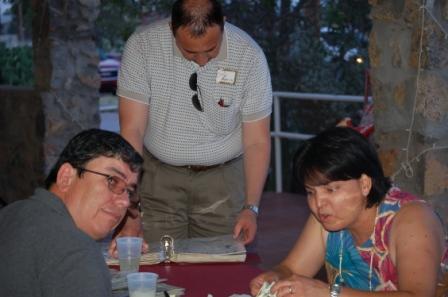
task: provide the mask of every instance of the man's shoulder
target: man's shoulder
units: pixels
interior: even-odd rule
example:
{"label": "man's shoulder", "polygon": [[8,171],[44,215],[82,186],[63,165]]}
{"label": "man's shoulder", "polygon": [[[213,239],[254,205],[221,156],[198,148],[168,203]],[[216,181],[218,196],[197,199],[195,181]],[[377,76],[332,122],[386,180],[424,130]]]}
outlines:
{"label": "man's shoulder", "polygon": [[30,198],[14,202],[3,209],[0,213],[0,222],[2,222],[2,234],[6,236],[7,233],[14,234],[18,237],[32,238],[41,236],[46,237],[49,241],[62,239],[63,242],[68,242],[76,238],[82,238],[86,236],[76,227],[70,214],[61,200],[48,191],[43,189],[37,189],[34,194]]}
{"label": "man's shoulder", "polygon": [[[172,47],[172,36],[170,27],[169,23],[169,19],[162,19],[143,26],[138,27],[134,32],[129,38],[127,42],[127,46],[130,51],[140,49],[144,51],[158,52],[161,48],[166,49]],[[155,55],[150,55],[153,57]]]}
{"label": "man's shoulder", "polygon": [[13,202],[1,209],[0,214],[0,219],[7,220],[11,219],[14,222],[19,223],[23,223],[23,220],[31,219],[38,214],[44,211],[45,212],[47,211],[47,207],[40,201],[33,196],[26,199],[17,200]]}
{"label": "man's shoulder", "polygon": [[169,22],[169,18],[166,18],[158,20],[145,25],[138,26],[134,32],[133,35],[144,36],[150,35],[167,34],[171,34],[171,32]]}
{"label": "man's shoulder", "polygon": [[227,35],[228,41],[229,42],[231,46],[236,46],[241,47],[247,49],[251,49],[258,52],[259,51],[263,52],[262,51],[260,47],[256,41],[246,32],[240,28],[230,23],[226,22],[225,25],[225,30]]}

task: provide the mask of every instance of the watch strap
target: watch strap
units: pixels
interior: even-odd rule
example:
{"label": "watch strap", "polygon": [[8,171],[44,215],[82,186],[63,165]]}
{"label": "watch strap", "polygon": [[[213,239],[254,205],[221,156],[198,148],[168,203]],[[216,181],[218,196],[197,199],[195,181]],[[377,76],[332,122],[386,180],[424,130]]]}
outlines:
{"label": "watch strap", "polygon": [[255,213],[255,215],[259,216],[257,215],[259,214],[259,210],[258,206],[251,204],[245,204],[242,209],[243,210],[247,209],[250,210]]}

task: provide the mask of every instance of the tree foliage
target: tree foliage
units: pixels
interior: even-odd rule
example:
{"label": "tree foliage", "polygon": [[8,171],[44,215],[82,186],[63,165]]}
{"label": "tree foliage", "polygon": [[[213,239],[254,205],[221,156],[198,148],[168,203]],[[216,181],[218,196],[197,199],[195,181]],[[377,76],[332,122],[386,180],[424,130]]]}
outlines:
{"label": "tree foliage", "polygon": [[23,47],[7,48],[0,42],[0,65],[2,65],[0,69],[0,84],[8,85],[21,86],[32,86],[34,81],[33,76],[32,48],[27,46]]}
{"label": "tree foliage", "polygon": [[6,33],[9,34],[17,34],[17,38],[20,46],[13,48],[7,48],[4,43],[0,43],[0,84],[19,86],[33,86],[33,74],[32,47],[27,45],[29,40],[31,40],[32,30],[32,24],[33,12],[30,0],[8,0],[4,1],[11,4],[10,12],[13,16],[11,24]]}
{"label": "tree foliage", "polygon": [[96,23],[97,33],[97,44],[100,49],[107,52],[112,51],[121,52],[126,40],[138,26],[149,22],[156,18],[163,17],[169,15],[169,11],[172,1],[155,0],[151,1],[131,0],[103,0],[101,4],[101,10]]}
{"label": "tree foliage", "polygon": [[11,12],[14,17],[13,17],[12,21],[12,25],[8,33],[13,34],[18,34],[19,39],[24,39],[26,38],[31,39],[32,29],[32,19],[34,14],[31,3],[31,0],[4,0],[11,4]]}

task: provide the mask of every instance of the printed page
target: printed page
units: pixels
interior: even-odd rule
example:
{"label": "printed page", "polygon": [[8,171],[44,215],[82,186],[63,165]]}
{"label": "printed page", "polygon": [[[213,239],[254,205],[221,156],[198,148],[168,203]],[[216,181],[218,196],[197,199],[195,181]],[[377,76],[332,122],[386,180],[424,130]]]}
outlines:
{"label": "printed page", "polygon": [[200,262],[244,262],[246,257],[246,250],[244,245],[240,242],[233,239],[232,235],[225,235],[221,236],[202,238],[195,238],[179,240],[175,241],[174,246],[175,255],[174,256],[174,261],[179,262],[191,262],[195,263]]}

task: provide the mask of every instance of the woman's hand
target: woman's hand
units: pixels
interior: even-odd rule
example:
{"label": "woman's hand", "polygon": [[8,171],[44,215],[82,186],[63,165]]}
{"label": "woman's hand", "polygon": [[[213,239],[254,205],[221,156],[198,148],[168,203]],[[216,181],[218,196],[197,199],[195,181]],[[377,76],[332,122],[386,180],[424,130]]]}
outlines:
{"label": "woman's hand", "polygon": [[294,275],[286,279],[279,281],[271,288],[271,292],[276,293],[276,297],[280,297],[284,296],[291,297],[295,296],[300,297],[329,297],[329,289],[328,284],[318,280],[306,277]]}
{"label": "woman's hand", "polygon": [[250,284],[250,288],[252,296],[256,296],[258,293],[264,282],[268,282],[269,283],[278,281],[280,277],[278,273],[274,271],[269,271],[264,273],[263,273],[251,280]]}

